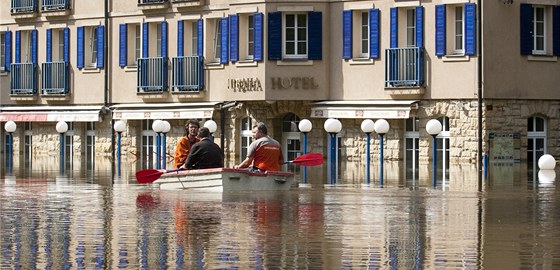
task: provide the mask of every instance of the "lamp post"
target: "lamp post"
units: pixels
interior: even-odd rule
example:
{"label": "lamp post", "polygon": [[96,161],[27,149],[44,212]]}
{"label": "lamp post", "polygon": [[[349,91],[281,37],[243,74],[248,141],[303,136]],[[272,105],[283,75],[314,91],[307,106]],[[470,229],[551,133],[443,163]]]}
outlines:
{"label": "lamp post", "polygon": [[337,133],[341,131],[342,125],[340,121],[336,119],[329,118],[325,121],[324,126],[325,132],[329,133],[330,139],[330,153],[329,157],[330,161],[329,163],[330,165],[329,172],[330,170],[329,179],[329,184],[333,184],[336,183],[336,157],[337,153],[336,144],[336,137]]}
{"label": "lamp post", "polygon": [[15,132],[17,127],[16,123],[13,121],[7,121],[4,126],[5,130],[8,134],[7,151],[7,161],[8,171],[10,175],[11,173],[12,167],[13,147],[13,132]]}
{"label": "lamp post", "polygon": [[213,133],[217,130],[217,126],[216,122],[210,119],[210,120],[205,121],[203,126],[209,129],[210,137],[209,135],[209,140],[213,142],[214,140],[214,138]]}
{"label": "lamp post", "polygon": [[56,130],[60,135],[60,171],[62,172],[64,171],[65,153],[65,135],[64,135],[68,130],[68,124],[64,121],[59,121],[56,125]]}
{"label": "lamp post", "polygon": [[121,133],[125,131],[126,127],[125,121],[119,120],[114,123],[114,129],[117,133],[117,172],[119,177],[121,173]]}
{"label": "lamp post", "polygon": [[384,119],[380,119],[375,122],[374,127],[375,132],[380,135],[380,186],[383,187],[383,181],[384,179],[383,174],[384,170],[383,165],[384,165],[383,158],[384,157],[383,153],[384,149],[383,142],[383,137],[389,130],[390,126],[388,122]]}
{"label": "lamp post", "polygon": [[[299,130],[303,133],[303,142],[302,155],[307,153],[307,133],[311,131],[312,127],[312,125],[311,121],[307,119],[304,119],[299,122],[298,126]],[[307,168],[305,165],[303,168],[303,183],[307,183]]]}
{"label": "lamp post", "polygon": [[156,134],[156,159],[157,157],[156,164],[156,169],[160,169],[161,168],[160,164],[161,164],[160,160],[161,156],[161,133],[164,129],[164,125],[162,120],[155,120],[152,124],[152,128],[153,130]]}
{"label": "lamp post", "polygon": [[438,134],[442,131],[442,124],[436,119],[432,119],[427,122],[426,129],[426,130],[433,138],[433,174],[432,181],[433,187],[436,187],[437,183],[436,178],[437,180],[437,142],[436,138]]}
{"label": "lamp post", "polygon": [[366,134],[366,177],[365,175],[366,184],[370,184],[370,135],[374,130],[374,123],[371,119],[367,119],[363,121],[362,120],[361,127],[362,131]]}
{"label": "lamp post", "polygon": [[166,147],[166,134],[171,130],[171,126],[169,122],[164,120],[163,122],[164,126],[162,132],[163,133],[162,140],[162,153],[163,157],[162,158],[161,167],[162,169],[166,169],[166,163],[167,158]]}

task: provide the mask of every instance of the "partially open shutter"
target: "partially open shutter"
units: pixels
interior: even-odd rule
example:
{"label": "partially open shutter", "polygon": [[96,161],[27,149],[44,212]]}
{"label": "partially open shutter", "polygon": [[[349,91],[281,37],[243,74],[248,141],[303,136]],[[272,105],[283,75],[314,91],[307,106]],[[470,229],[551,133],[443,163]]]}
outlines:
{"label": "partially open shutter", "polygon": [[308,31],[309,45],[308,60],[321,60],[322,58],[322,12],[308,12],[308,25],[309,27]]}
{"label": "partially open shutter", "polygon": [[100,25],[97,28],[96,32],[97,36],[97,45],[96,43],[97,49],[97,63],[96,67],[99,68],[103,68],[104,66],[104,39],[104,26]]}
{"label": "partially open shutter", "polygon": [[435,10],[436,13],[435,16],[436,21],[435,26],[435,52],[436,56],[444,56],[446,53],[446,9],[445,5],[436,5]]}
{"label": "partially open shutter", "polygon": [[254,16],[254,55],[253,57],[255,61],[262,61],[263,59],[263,13],[255,13]]}
{"label": "partially open shutter", "polygon": [[80,69],[84,67],[84,27],[78,27],[77,30],[77,67]]}
{"label": "partially open shutter", "polygon": [[230,60],[231,62],[235,62],[239,61],[239,51],[238,53],[239,47],[239,16],[234,14],[235,15],[229,15],[229,26],[230,32],[229,30],[230,39],[229,37],[230,51]]}
{"label": "partially open shutter", "polygon": [[379,9],[370,9],[369,12],[369,17],[370,31],[369,36],[370,44],[369,53],[370,53],[369,57],[372,58],[376,59],[380,57],[380,48],[379,43],[380,39],[379,32],[379,24],[380,26],[379,19]]}
{"label": "partially open shutter", "polygon": [[476,51],[476,32],[475,28],[476,22],[475,24],[476,18],[476,5],[472,3],[466,3],[465,6],[465,55],[474,55]]}
{"label": "partially open shutter", "polygon": [[268,60],[282,60],[282,12],[272,12],[268,14]]}
{"label": "partially open shutter", "polygon": [[353,48],[353,44],[352,19],[352,11],[350,10],[344,10],[342,15],[343,19],[342,26],[343,49],[342,56],[343,59],[352,59],[353,55],[352,56]]}
{"label": "partially open shutter", "polygon": [[46,62],[52,62],[52,29],[47,29],[46,32]]}
{"label": "partially open shutter", "polygon": [[521,3],[520,6],[520,53],[523,55],[531,55],[533,48],[533,35],[532,37],[533,26],[532,22],[533,18],[532,5],[530,4]]}

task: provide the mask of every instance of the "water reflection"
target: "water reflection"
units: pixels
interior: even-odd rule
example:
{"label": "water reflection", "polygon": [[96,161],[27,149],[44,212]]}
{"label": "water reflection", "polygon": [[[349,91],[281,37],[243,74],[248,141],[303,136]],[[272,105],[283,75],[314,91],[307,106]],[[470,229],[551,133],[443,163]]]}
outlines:
{"label": "water reflection", "polygon": [[[472,269],[501,269],[524,268],[554,269],[560,267],[560,236],[557,229],[560,225],[558,191],[555,172],[539,172],[537,179],[527,179],[520,165],[492,167],[484,184],[484,192],[477,192],[477,169],[467,165],[449,167],[449,178],[435,189],[431,187],[429,164],[419,170],[420,179],[400,179],[404,171],[398,163],[386,162],[385,186],[363,185],[363,164],[346,164],[339,183],[325,188],[322,168],[309,168],[308,175],[311,184],[294,191],[279,193],[195,193],[184,191],[162,191],[151,185],[139,185],[131,178],[136,167],[127,165],[120,177],[113,177],[110,164],[97,160],[94,173],[85,173],[81,170],[70,170],[61,175],[55,163],[54,168],[34,162],[35,169],[28,171],[15,167],[14,175],[4,177],[0,182],[0,268],[15,269],[244,269],[437,269],[449,268]],[[372,168],[372,181],[376,179],[377,170]]]}

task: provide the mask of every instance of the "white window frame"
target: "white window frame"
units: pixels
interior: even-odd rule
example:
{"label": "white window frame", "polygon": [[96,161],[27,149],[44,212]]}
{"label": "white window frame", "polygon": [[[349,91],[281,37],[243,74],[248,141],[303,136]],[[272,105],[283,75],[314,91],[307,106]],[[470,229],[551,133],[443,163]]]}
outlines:
{"label": "white window frame", "polygon": [[[250,117],[246,117],[241,119],[240,124],[240,137],[239,154],[240,158],[239,162],[242,162],[247,156],[248,151],[248,147],[252,141],[252,131],[253,121]],[[243,142],[246,142],[246,147],[243,146]]]}
{"label": "white window frame", "polygon": [[157,22],[156,24],[155,22],[155,33],[156,31],[155,40],[155,54],[153,54],[157,57],[162,57],[161,51],[162,45],[162,24],[161,22]]}
{"label": "white window frame", "polygon": [[249,14],[251,15],[246,16],[247,20],[246,35],[246,59],[249,60],[253,60],[254,58],[255,46],[255,39],[254,41],[255,33],[255,27],[254,18],[255,18],[253,14]]}
{"label": "white window frame", "polygon": [[190,41],[190,46],[186,51],[192,56],[197,55],[198,39],[198,23],[195,19],[195,21],[189,21],[188,24],[189,25],[188,29],[190,32],[190,37],[191,43]]}
{"label": "white window frame", "polygon": [[22,54],[21,63],[31,63],[32,61],[32,31],[30,30],[20,31]]}
{"label": "white window frame", "polygon": [[[309,21],[308,14],[305,12],[295,12],[291,13],[283,13],[282,27],[283,49],[282,51],[283,55],[283,59],[307,59],[309,51],[309,37],[308,39],[309,31],[308,23]],[[290,17],[293,16],[294,25],[293,29],[294,33],[294,40],[287,40],[287,32],[292,29],[287,26],[288,21],[288,17]],[[298,51],[298,43],[303,43],[301,42],[305,42],[305,53]],[[298,39],[298,31],[303,31],[301,30],[305,30],[305,40]],[[294,47],[293,52],[288,53],[288,48],[287,50],[288,43],[292,42],[294,43]],[[305,16],[305,26],[299,26],[300,15]]]}
{"label": "white window frame", "polygon": [[127,29],[127,50],[127,54],[126,67],[137,67],[137,59],[142,57],[141,53],[142,53],[141,49],[142,43],[142,32],[140,23],[129,23],[126,25]]}
{"label": "white window frame", "polygon": [[221,57],[221,25],[220,18],[217,18],[213,20],[214,24],[213,27],[214,31],[212,37],[212,44],[213,44],[212,48],[211,61],[209,62],[216,63],[220,63]]}
{"label": "white window frame", "polygon": [[464,5],[458,5],[453,7],[453,20],[454,25],[453,30],[454,30],[453,39],[454,37],[453,46],[453,53],[463,55],[465,51],[464,49],[465,45],[464,34],[465,25],[464,24]]}
{"label": "white window frame", "polygon": [[5,38],[5,32],[0,31],[0,72],[2,72],[6,71],[5,60],[5,53],[6,49]]}
{"label": "white window frame", "polygon": [[353,20],[352,24],[357,26],[352,28],[353,34],[353,44],[357,44],[352,48],[353,52],[353,55],[357,55],[359,59],[360,58],[369,58],[369,52],[370,44],[369,35],[370,29],[369,20],[369,10],[352,10],[352,16]]}
{"label": "white window frame", "polygon": [[85,58],[84,56],[85,62],[86,60],[85,66],[91,68],[96,68],[97,66],[97,26],[87,26],[83,28],[85,32],[84,34],[85,38]]}
{"label": "white window frame", "polygon": [[[545,55],[547,51],[547,33],[548,13],[548,9],[544,6],[533,6],[533,35],[533,49],[532,53],[538,55]],[[539,15],[539,10],[542,11],[542,18],[537,18],[537,15]],[[537,31],[539,29],[539,25],[542,25],[542,34]],[[542,41],[542,48],[539,47],[539,41]]]}

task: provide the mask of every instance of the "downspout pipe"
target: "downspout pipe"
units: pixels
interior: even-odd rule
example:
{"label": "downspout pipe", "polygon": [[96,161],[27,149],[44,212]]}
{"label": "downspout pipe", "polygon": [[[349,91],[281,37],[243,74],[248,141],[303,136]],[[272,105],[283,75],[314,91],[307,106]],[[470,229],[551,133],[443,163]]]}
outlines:
{"label": "downspout pipe", "polygon": [[[109,0],[104,0],[104,35],[105,39],[104,50],[104,96],[104,108],[109,108],[109,72],[111,66],[109,62],[109,50],[111,42],[109,32],[110,34],[109,15]],[[111,123],[110,127],[111,131],[111,156],[113,161],[115,161],[115,137],[113,125],[114,127],[114,121],[111,116]],[[115,172],[115,162],[112,162],[112,171]],[[107,110],[109,115],[111,115],[111,111]]]}
{"label": "downspout pipe", "polygon": [[483,105],[483,40],[482,40],[484,36],[482,30],[483,18],[482,9],[483,1],[479,0],[477,5],[478,13],[477,11],[478,21],[477,30],[479,36],[478,41],[478,53],[477,70],[478,74],[477,79],[478,80],[477,85],[478,89],[477,92],[477,96],[478,124],[478,128],[477,132],[478,138],[477,156],[478,182],[478,192],[482,191],[483,161],[483,111],[482,113]]}
{"label": "downspout pipe", "polygon": [[225,165],[225,139],[226,131],[225,133],[226,117],[226,110],[232,107],[237,105],[237,101],[232,101],[234,102],[225,102],[221,104],[220,105],[220,127],[221,133],[220,144],[222,151],[222,155],[224,163]]}

